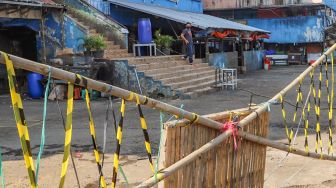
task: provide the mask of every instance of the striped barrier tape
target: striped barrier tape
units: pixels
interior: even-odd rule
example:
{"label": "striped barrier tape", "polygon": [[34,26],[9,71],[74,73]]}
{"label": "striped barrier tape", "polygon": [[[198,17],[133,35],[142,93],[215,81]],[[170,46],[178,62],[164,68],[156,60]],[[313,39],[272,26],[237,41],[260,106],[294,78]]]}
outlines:
{"label": "striped barrier tape", "polygon": [[150,165],[152,172],[155,172],[152,159],[151,145],[147,128],[147,124],[142,111],[140,102],[139,97],[136,93],[135,95],[136,99],[136,105],[138,109],[140,118],[141,128],[142,128],[145,140],[145,146],[147,153]]}
{"label": "striped barrier tape", "polygon": [[321,98],[322,90],[321,92],[322,86],[322,62],[320,65],[319,78],[318,95],[317,104],[315,104],[316,116],[316,137],[315,152],[317,153],[318,147],[320,144],[321,153],[322,155],[322,142],[321,138],[320,117],[320,110]]}
{"label": "striped barrier tape", "polygon": [[16,91],[18,91],[18,85],[17,85],[15,73],[12,61],[8,55],[4,53],[2,53],[4,57],[7,70],[8,79],[9,85],[12,104],[16,123],[20,139],[22,149],[24,157],[25,165],[28,172],[31,187],[33,188],[37,187],[35,175],[35,170],[30,145],[30,141],[28,129],[27,124],[24,113],[23,106],[20,94]]}
{"label": "striped barrier tape", "polygon": [[[325,84],[327,95],[328,112],[328,129],[331,130],[332,122],[332,115],[330,114],[331,98],[329,88],[329,83],[328,66],[328,58],[326,55],[325,68]],[[329,132],[328,135],[328,153],[330,152],[331,148],[330,135],[330,131],[327,132]]]}
{"label": "striped barrier tape", "polygon": [[288,125],[286,116],[286,112],[285,109],[283,96],[281,94],[280,99],[282,111],[283,123],[284,123],[286,135],[288,139],[289,145],[290,146],[291,146],[291,142],[293,138],[294,133],[293,130],[293,126],[289,132]]}
{"label": "striped barrier tape", "polygon": [[294,124],[296,121],[297,114],[298,108],[300,102],[303,103],[302,87],[302,79],[301,79],[298,86],[296,102],[294,114],[293,119]]}
{"label": "striped barrier tape", "polygon": [[74,84],[73,84],[69,82],[68,84],[67,103],[67,114],[65,130],[65,135],[64,152],[62,164],[61,179],[59,184],[59,188],[63,188],[67,171],[68,164],[69,160],[71,144],[72,132],[72,122],[73,104],[73,100]]}
{"label": "striped barrier tape", "polygon": [[87,89],[85,89],[85,95],[86,103],[88,111],[89,117],[89,124],[91,137],[94,150],[94,155],[96,160],[97,168],[98,166],[98,171],[100,175],[100,184],[102,188],[107,188],[104,176],[102,171],[102,167],[100,161],[100,156],[97,145],[96,140],[95,127],[92,114],[91,111],[91,106],[90,102],[89,93]]}
{"label": "striped barrier tape", "polygon": [[[309,94],[308,99],[307,109],[307,113],[304,117],[304,129],[305,141],[304,145],[306,153],[307,152],[309,152],[308,136],[309,122],[310,113],[311,105],[311,97]],[[313,77],[314,71],[313,69],[310,73],[310,81],[309,92],[310,94],[313,90],[314,92],[314,81]],[[305,110],[304,108],[303,111]]]}
{"label": "striped barrier tape", "polygon": [[331,89],[332,87],[331,93],[331,97],[329,115],[329,140],[330,150],[328,150],[328,154],[332,154],[333,156],[333,135],[332,128],[333,112],[334,96],[334,81],[335,77],[334,72],[334,53],[332,53],[331,56],[331,64],[332,74],[332,78]]}
{"label": "striped barrier tape", "polygon": [[[118,126],[117,132],[116,145],[116,150],[114,154],[114,163],[113,172],[112,183],[112,187],[115,188],[116,186],[117,174],[119,167],[120,148],[121,147],[122,139],[122,134],[123,124],[125,113],[126,102],[125,99],[122,99],[121,107],[120,109],[121,115],[120,120]],[[133,95],[130,96],[133,97]],[[131,100],[130,98],[129,100]]]}

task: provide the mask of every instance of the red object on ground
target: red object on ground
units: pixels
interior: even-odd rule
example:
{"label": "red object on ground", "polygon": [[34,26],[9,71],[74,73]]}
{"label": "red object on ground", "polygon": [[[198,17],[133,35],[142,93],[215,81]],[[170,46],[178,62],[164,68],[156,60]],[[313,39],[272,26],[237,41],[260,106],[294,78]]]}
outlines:
{"label": "red object on ground", "polygon": [[266,70],[270,70],[271,64],[271,59],[267,57],[264,57],[264,69]]}
{"label": "red object on ground", "polygon": [[76,87],[74,90],[74,100],[78,100],[81,99],[81,88],[80,87]]}
{"label": "red object on ground", "polygon": [[75,158],[81,159],[83,156],[83,154],[78,151],[76,151],[75,154]]}

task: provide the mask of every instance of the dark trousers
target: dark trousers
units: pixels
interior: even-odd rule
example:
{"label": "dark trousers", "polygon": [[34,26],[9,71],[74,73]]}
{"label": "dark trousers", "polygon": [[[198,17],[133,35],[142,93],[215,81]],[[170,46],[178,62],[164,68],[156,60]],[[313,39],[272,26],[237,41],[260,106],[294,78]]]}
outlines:
{"label": "dark trousers", "polygon": [[190,43],[186,45],[186,55],[183,57],[188,58],[189,58],[189,63],[193,63],[193,53],[194,55],[193,45],[194,44]]}

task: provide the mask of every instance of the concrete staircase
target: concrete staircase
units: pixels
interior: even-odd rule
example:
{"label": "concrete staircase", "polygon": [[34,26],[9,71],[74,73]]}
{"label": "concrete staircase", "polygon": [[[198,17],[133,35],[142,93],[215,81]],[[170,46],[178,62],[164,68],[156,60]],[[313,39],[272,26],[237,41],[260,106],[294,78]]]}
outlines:
{"label": "concrete staircase", "polygon": [[136,68],[138,72],[143,72],[146,76],[150,76],[155,80],[161,81],[165,86],[170,86],[173,91],[178,95],[182,95],[181,97],[192,97],[209,92],[214,90],[213,86],[215,82],[215,69],[207,64],[205,63],[201,63],[201,59],[196,59],[193,65],[189,65],[186,60],[182,60],[181,56],[158,56],[156,57],[128,58],[128,63]]}
{"label": "concrete staircase", "polygon": [[[109,38],[105,37],[104,38],[107,44],[107,47],[105,51],[104,58],[108,59],[121,58],[133,57],[133,54],[130,53],[129,54],[127,49],[123,49],[113,41],[108,39]],[[68,12],[68,15],[75,21],[88,31],[88,35],[91,36],[102,35],[101,33],[97,32],[97,30],[92,25],[87,23],[77,15],[70,12]]]}

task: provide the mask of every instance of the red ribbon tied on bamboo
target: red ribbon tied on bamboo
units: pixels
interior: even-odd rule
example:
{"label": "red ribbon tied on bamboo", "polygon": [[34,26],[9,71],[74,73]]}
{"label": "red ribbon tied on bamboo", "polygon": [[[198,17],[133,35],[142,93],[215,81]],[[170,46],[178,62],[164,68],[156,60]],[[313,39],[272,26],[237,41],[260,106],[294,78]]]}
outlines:
{"label": "red ribbon tied on bamboo", "polygon": [[234,142],[234,148],[236,151],[238,147],[237,143],[238,129],[237,125],[238,123],[239,122],[227,121],[229,122],[225,122],[222,126],[220,130],[222,133],[228,131],[228,130],[232,131],[232,134]]}

